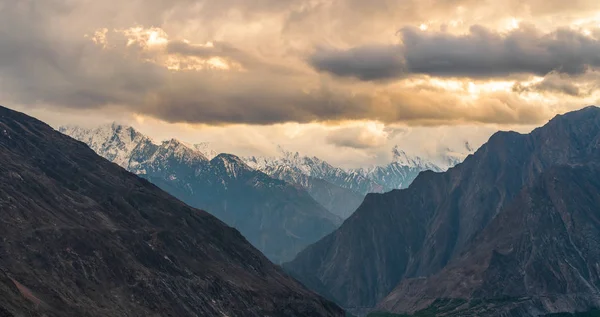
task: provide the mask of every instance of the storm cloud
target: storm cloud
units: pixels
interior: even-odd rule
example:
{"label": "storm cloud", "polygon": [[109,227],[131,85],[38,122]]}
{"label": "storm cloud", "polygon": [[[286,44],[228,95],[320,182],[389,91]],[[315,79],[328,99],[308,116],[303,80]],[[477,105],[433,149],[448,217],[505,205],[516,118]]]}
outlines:
{"label": "storm cloud", "polygon": [[460,35],[443,32],[430,32],[411,27],[402,28],[399,32],[402,44],[385,46],[379,45],[355,47],[347,50],[317,49],[310,59],[310,63],[315,69],[343,77],[353,77],[363,80],[383,80],[393,78],[401,78],[414,74],[446,77],[496,78],[519,74],[527,74],[543,76],[552,72],[574,75],[583,74],[588,70],[600,67],[600,39],[569,29],[559,29],[549,33],[543,33],[532,26],[523,26],[504,34],[478,25],[471,27],[468,34]]}
{"label": "storm cloud", "polygon": [[[479,1],[466,0],[406,1],[380,0],[369,2],[354,0],[323,1],[281,0],[242,1],[160,0],[118,2],[55,0],[41,1],[20,1],[0,0],[0,95],[3,104],[54,109],[72,109],[140,114],[166,121],[221,125],[234,124],[267,125],[289,122],[305,123],[373,120],[388,124],[431,125],[470,123],[538,124],[554,113],[538,100],[520,95],[540,91],[564,92],[571,98],[585,96],[588,91],[551,79],[526,89],[472,92],[437,85],[410,85],[403,82],[427,75],[443,81],[449,77],[499,79],[517,73],[543,75],[553,72],[575,76],[599,66],[599,48],[595,30],[586,35],[577,30],[563,29],[545,32],[524,25],[509,32],[499,31],[490,26],[474,26],[468,33],[425,31],[406,26],[403,21],[418,23],[448,17],[468,21],[470,12],[459,7],[481,9]],[[337,134],[329,141],[352,148],[368,147],[374,144],[369,137],[353,145]],[[546,15],[553,10],[542,10],[546,2],[528,1]],[[337,76],[320,76],[314,69]],[[360,80],[341,80],[337,77],[354,77]],[[565,107],[571,107],[577,100],[568,100]],[[500,3],[484,10],[494,12]],[[378,45],[365,45],[367,38]],[[400,42],[394,34],[400,28]],[[520,7],[516,0],[511,6]]]}
{"label": "storm cloud", "polygon": [[577,85],[575,80],[571,77],[563,74],[551,73],[544,77],[542,81],[529,85],[524,85],[520,83],[516,83],[513,87],[513,90],[520,93],[527,92],[559,93],[574,97],[580,97],[589,95],[591,93],[590,89],[584,89]]}
{"label": "storm cloud", "polygon": [[404,76],[407,72],[407,68],[403,56],[401,47],[397,46],[381,45],[377,46],[362,46],[345,50],[319,48],[309,59],[310,63],[317,69],[321,71],[325,71],[343,77],[355,77],[362,80],[381,80],[397,78]]}

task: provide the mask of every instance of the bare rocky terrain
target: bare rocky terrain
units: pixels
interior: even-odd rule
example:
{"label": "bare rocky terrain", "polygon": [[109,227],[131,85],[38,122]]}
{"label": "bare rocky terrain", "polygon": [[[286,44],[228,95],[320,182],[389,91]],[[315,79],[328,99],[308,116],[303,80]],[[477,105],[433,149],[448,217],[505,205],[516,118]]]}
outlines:
{"label": "bare rocky terrain", "polygon": [[[284,265],[289,272],[313,289],[354,311],[382,310],[411,313],[426,308],[437,300],[493,300],[503,298],[523,310],[513,316],[536,316],[546,313],[571,312],[600,305],[596,298],[598,289],[598,230],[597,220],[600,215],[600,202],[597,197],[596,165],[600,163],[600,108],[588,107],[581,110],[557,116],[544,126],[526,134],[511,132],[498,132],[484,145],[462,163],[444,173],[422,172],[407,189],[380,194],[369,194],[359,208],[339,229],[301,252],[295,260]],[[518,305],[514,302],[524,298],[533,301],[531,305]],[[504,308],[487,312],[501,316],[510,309]],[[557,298],[555,303],[541,301],[549,294]],[[548,186],[555,177],[560,184]]]}
{"label": "bare rocky terrain", "polygon": [[86,145],[55,131],[44,123],[22,114],[0,107],[0,233],[0,316],[292,316],[344,316],[342,309],[308,290],[270,262],[238,232],[204,211],[189,207],[149,182],[98,156]]}

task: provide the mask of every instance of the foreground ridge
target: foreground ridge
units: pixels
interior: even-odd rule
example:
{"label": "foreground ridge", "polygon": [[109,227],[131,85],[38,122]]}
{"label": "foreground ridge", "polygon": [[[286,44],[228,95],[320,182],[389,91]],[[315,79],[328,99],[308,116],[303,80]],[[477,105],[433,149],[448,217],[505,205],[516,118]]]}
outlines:
{"label": "foreground ridge", "polygon": [[[295,260],[284,265],[287,271],[315,290],[350,309],[371,310],[375,308],[410,313],[426,307],[430,302],[417,303],[418,299],[454,298],[454,294],[433,290],[441,288],[451,291],[456,271],[444,271],[465,253],[474,249],[474,244],[518,198],[522,191],[532,186],[543,175],[559,166],[582,166],[587,168],[600,163],[600,108],[587,107],[581,110],[557,116],[545,125],[527,134],[512,132],[499,132],[461,164],[442,173],[422,172],[407,189],[381,194],[369,194],[359,208],[339,229],[301,252]],[[561,258],[562,254],[581,253],[588,267],[569,262],[590,286],[582,289],[588,299],[567,301],[565,296],[554,306],[547,304],[533,305],[538,312],[529,311],[531,316],[547,313],[577,311],[587,304],[599,305],[594,298],[599,286],[597,278],[598,268],[593,266],[597,249],[588,249],[589,253],[583,252],[583,245],[595,245],[599,232],[590,231],[572,243],[560,245],[560,249],[550,255]],[[501,293],[477,295],[475,285],[462,280],[467,286],[457,297],[465,300],[508,295],[512,294],[492,281],[491,276],[484,275],[480,278]],[[561,274],[537,274],[540,284],[567,279],[566,285],[579,285],[573,280],[581,278],[561,270]],[[572,208],[590,208],[589,219],[599,219],[600,203],[588,201],[594,196],[573,192],[587,199]],[[487,266],[470,258],[459,264],[472,272],[486,271]],[[543,222],[557,235],[568,222],[557,222]],[[544,288],[528,288],[522,285],[526,296],[544,295]],[[534,251],[530,248],[541,248],[537,241],[519,250],[518,258]],[[525,264],[517,261],[497,266],[509,271]],[[585,178],[567,177],[565,186],[575,186]],[[556,271],[556,263],[550,265],[550,259],[542,258],[538,264],[549,266]],[[500,232],[504,235],[514,235],[513,226],[505,224],[508,229]],[[537,209],[518,209],[533,217]],[[540,233],[534,222],[528,232]],[[554,290],[563,295],[569,294],[564,287]],[[569,199],[558,191],[554,197]],[[504,273],[497,272],[497,278],[505,277]],[[560,239],[551,234],[547,239]],[[503,257],[492,257],[500,261]]]}
{"label": "foreground ridge", "polygon": [[187,206],[153,185],[98,156],[84,144],[55,131],[45,124],[28,116],[0,107],[0,230],[4,233],[0,245],[0,315],[9,316],[289,316],[343,316],[343,311],[332,303],[318,297],[287,276],[254,248],[236,231],[207,213]]}

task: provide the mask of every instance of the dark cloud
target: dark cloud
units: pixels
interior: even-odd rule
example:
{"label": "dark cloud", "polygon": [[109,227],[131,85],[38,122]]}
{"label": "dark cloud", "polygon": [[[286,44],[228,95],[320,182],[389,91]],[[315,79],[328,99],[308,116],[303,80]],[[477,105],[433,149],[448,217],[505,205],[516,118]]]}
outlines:
{"label": "dark cloud", "polygon": [[380,45],[378,46],[366,46],[358,47],[347,50],[341,50],[321,48],[311,55],[309,61],[311,65],[321,71],[332,73],[338,76],[347,77],[355,77],[362,80],[378,80],[396,78],[400,77],[407,73],[401,48],[397,46]]}
{"label": "dark cloud", "polygon": [[231,123],[269,124],[285,122],[299,122],[303,123],[317,121],[353,119],[376,115],[369,107],[369,96],[363,95],[348,96],[343,91],[325,86],[320,86],[309,89],[303,89],[304,82],[289,78],[284,79],[255,73],[241,73],[229,74],[218,72],[200,74],[196,71],[173,74],[172,80],[155,92],[150,94],[149,102],[143,105],[144,111],[168,121],[218,124]]}
{"label": "dark cloud", "polygon": [[[307,89],[307,81],[292,75],[275,75],[269,70],[257,69],[251,72],[207,70],[193,71],[171,71],[151,61],[153,52],[148,52],[138,45],[126,45],[128,40],[118,33],[109,32],[108,48],[104,48],[81,35],[77,37],[68,37],[59,29],[49,28],[52,17],[37,14],[32,8],[14,3],[3,7],[0,17],[0,94],[6,104],[41,104],[64,108],[99,109],[106,107],[120,107],[124,110],[154,116],[168,121],[218,124],[229,123],[267,124],[292,121],[305,122],[328,120],[359,119],[364,115],[372,116],[367,95],[348,96],[338,89],[321,85],[311,85]],[[210,51],[201,51],[198,47],[186,46],[179,43],[171,45],[169,49],[180,54],[206,57],[215,55],[237,58],[250,63],[250,59],[238,50],[219,42]]]}
{"label": "dark cloud", "polygon": [[589,95],[591,91],[586,91],[582,89],[575,84],[575,79],[569,76],[559,74],[555,73],[551,73],[545,77],[541,82],[529,85],[524,85],[521,83],[516,83],[513,88],[513,91],[521,93],[524,92],[541,92],[560,93],[574,97],[584,97]]}
{"label": "dark cloud", "polygon": [[480,26],[472,26],[468,35],[458,36],[442,33],[423,32],[413,28],[406,28],[401,31],[405,52],[405,58],[411,72],[440,76],[489,77],[501,77],[513,74],[525,73],[543,76],[553,71],[569,74],[580,74],[585,72],[588,68],[600,66],[600,43],[598,39],[588,37],[574,30],[560,29],[548,34],[541,33],[533,27],[525,26],[514,30],[505,35]]}
{"label": "dark cloud", "polygon": [[559,29],[551,33],[544,34],[530,26],[523,26],[506,34],[500,33],[481,26],[473,26],[467,35],[456,35],[443,32],[430,32],[408,27],[400,30],[401,44],[386,46],[363,46],[345,50],[326,50],[318,49],[310,58],[311,65],[316,69],[344,77],[353,77],[363,80],[376,80],[405,77],[411,74],[425,74],[433,76],[453,77],[490,78],[504,77],[516,74],[531,74],[543,76],[551,72],[574,75],[583,73],[592,68],[600,67],[600,40],[569,29]]}
{"label": "dark cloud", "polygon": [[[145,48],[141,45],[128,45],[130,39],[114,29],[118,27],[133,27],[136,16],[148,16],[146,22],[172,19],[187,6],[195,7],[191,0],[168,1],[148,0],[146,9],[139,0],[123,4],[133,13],[128,17],[123,13],[109,10],[111,3],[49,0],[45,1],[0,1],[0,94],[5,104],[42,105],[55,108],[100,109],[108,108],[147,115],[173,122],[220,124],[240,123],[251,124],[269,124],[285,122],[315,122],[353,120],[379,120],[386,123],[402,122],[410,124],[448,124],[470,122],[497,123],[540,123],[551,115],[543,108],[525,101],[514,95],[498,94],[483,94],[475,100],[466,100],[451,93],[429,89],[393,88],[382,86],[377,89],[365,84],[343,83],[285,70],[259,58],[243,49],[222,41],[208,47],[182,42],[169,42],[166,48]],[[423,48],[434,47],[438,40],[405,28],[404,40],[413,42],[413,52],[406,47],[390,46],[363,47],[348,51],[319,50],[310,60],[325,70],[368,80],[397,77],[412,72],[415,65],[428,66],[414,54]],[[242,64],[243,70],[224,71],[211,69],[171,71],[160,62],[172,55],[203,58],[219,57]],[[584,63],[589,63],[589,58],[578,53],[596,42],[571,35],[571,49],[552,56],[570,57],[575,64],[583,58]],[[106,45],[93,42],[89,35],[102,26],[108,28]],[[369,141],[352,144],[332,136],[332,141],[349,146],[368,146]],[[255,4],[267,6],[270,1],[246,2],[239,0],[240,6]],[[159,9],[167,11],[156,18],[149,15]],[[483,32],[482,38],[494,38],[494,32]],[[437,34],[452,43],[457,37]],[[465,48],[469,54],[474,54],[476,44]],[[268,12],[267,8],[260,7],[257,12]],[[451,51],[450,57],[462,53]],[[566,34],[556,38],[570,38]],[[92,7],[82,8],[83,3]]]}

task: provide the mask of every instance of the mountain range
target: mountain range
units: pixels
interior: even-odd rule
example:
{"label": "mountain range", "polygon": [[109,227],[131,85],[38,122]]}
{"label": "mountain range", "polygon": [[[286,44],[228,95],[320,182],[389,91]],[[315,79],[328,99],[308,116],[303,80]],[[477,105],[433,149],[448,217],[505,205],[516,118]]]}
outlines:
{"label": "mountain range", "polygon": [[281,179],[289,179],[297,184],[302,182],[301,176],[308,176],[324,180],[340,187],[352,190],[363,195],[370,193],[379,193],[407,187],[421,171],[431,170],[436,171],[444,171],[457,164],[474,151],[469,142],[465,142],[463,147],[454,150],[447,148],[435,157],[423,157],[409,154],[396,145],[392,150],[392,161],[385,165],[360,168],[343,169],[332,165],[317,157],[303,156],[296,152],[289,152],[279,147],[280,155],[275,157],[245,157],[244,160],[249,166]]}
{"label": "mountain range", "polygon": [[270,175],[276,175],[280,177],[289,177],[293,180],[295,175],[304,175],[324,180],[340,187],[352,190],[363,195],[372,192],[380,192],[384,191],[385,187],[377,183],[362,175],[333,166],[327,162],[316,157],[303,156],[296,152],[290,152],[280,149],[281,156],[277,157],[247,157],[245,160],[249,166],[262,171]]}
{"label": "mountain range", "polygon": [[[299,177],[285,182],[260,171],[270,164],[266,159],[250,161],[228,154],[203,155],[210,148],[209,144],[190,145],[174,139],[157,143],[131,128],[114,124],[93,130],[66,127],[60,130],[86,142],[80,143],[25,115],[0,107],[0,202],[2,239],[0,243],[0,316],[345,316],[341,308],[304,288],[308,287],[360,315],[379,316],[457,316],[508,317],[593,315],[600,306],[600,108],[592,106],[556,117],[530,133],[498,132],[464,161],[447,170],[426,160],[419,161],[394,148],[397,158],[390,165],[426,167],[407,188],[368,194],[357,210],[336,229],[341,220],[314,199],[319,181],[327,187],[351,190],[319,177],[337,169],[323,161],[307,160],[296,153],[288,164],[300,170]],[[303,237],[335,230],[299,253],[294,260],[283,265],[284,270],[306,286],[297,283],[254,248],[243,236],[260,233],[249,242],[274,252],[269,255],[285,262],[310,241]],[[166,190],[194,205],[203,205],[225,221],[180,202]],[[373,181],[373,171],[341,170],[338,175],[362,172],[364,179]],[[250,230],[242,234],[224,223]],[[311,171],[322,166],[322,174]]]}
{"label": "mountain range", "polygon": [[294,261],[284,264],[284,268],[306,285],[353,311],[383,311],[421,316],[537,316],[553,313],[583,311],[600,307],[600,274],[598,241],[600,236],[599,164],[600,160],[600,108],[588,107],[578,111],[557,116],[544,126],[526,134],[511,132],[497,132],[485,144],[461,163],[445,172],[426,171],[421,173],[408,188],[380,194],[368,194],[358,209],[337,230],[301,252]]}
{"label": "mountain range", "polygon": [[407,188],[418,175],[420,172],[428,170],[438,172],[446,171],[448,168],[452,167],[461,162],[468,155],[473,153],[473,149],[468,142],[464,142],[464,147],[457,150],[452,150],[448,148],[435,158],[425,158],[418,156],[411,156],[397,146],[394,147],[392,151],[393,158],[392,162],[384,166],[376,166],[369,168],[358,168],[351,171],[369,179],[378,184],[382,184],[384,191],[390,191],[394,189],[400,189]]}
{"label": "mountain range", "polygon": [[[0,316],[62,317],[67,316],[241,316],[247,317],[280,316],[345,316],[340,308],[310,292],[270,262],[238,232],[204,211],[190,207],[147,181],[97,155],[87,145],[55,131],[43,122],[0,106],[0,209],[2,213],[0,224]],[[238,168],[226,163],[230,159],[223,157],[213,164],[225,168]],[[180,153],[185,162],[200,159],[190,154]],[[174,149],[175,144],[169,143],[163,150]],[[122,158],[116,150],[115,159]]]}
{"label": "mountain range", "polygon": [[[387,165],[369,168],[347,169],[336,167],[316,157],[305,156],[279,148],[280,155],[276,157],[239,157],[232,155],[220,155],[210,147],[210,143],[189,144],[175,139],[160,142],[156,142],[131,127],[114,123],[91,129],[87,129],[76,126],[63,126],[58,130],[86,143],[100,155],[137,174],[152,180],[177,197],[199,208],[206,208],[228,223],[238,228],[274,261],[290,260],[306,243],[295,245],[288,254],[281,255],[282,250],[271,252],[265,242],[260,243],[256,241],[263,238],[255,238],[256,223],[247,229],[238,225],[244,221],[230,214],[227,219],[221,210],[224,208],[205,204],[204,198],[197,198],[198,191],[190,193],[191,183],[197,182],[196,178],[205,178],[206,168],[193,168],[187,171],[192,177],[180,171],[177,180],[172,170],[179,168],[171,165],[208,165],[205,161],[212,161],[218,157],[227,157],[232,159],[236,165],[248,167],[305,190],[316,202],[341,219],[331,218],[337,224],[351,215],[359,206],[368,192],[383,192],[407,187],[421,171],[427,170],[442,171],[459,162],[472,150],[467,142],[459,151],[447,150],[436,162],[416,156],[411,156],[396,147],[392,150],[393,161]],[[228,196],[230,206],[233,200],[240,200],[247,196]],[[309,234],[309,240],[316,241],[315,236],[322,237],[324,233]],[[175,150],[175,159],[164,159]],[[230,178],[226,169],[223,175],[215,177]],[[168,185],[174,183],[183,188],[176,189]],[[203,196],[207,196],[211,190],[205,188]],[[310,208],[311,203],[307,203],[303,209]],[[149,175],[148,170],[153,170],[153,175]],[[312,207],[317,210],[322,208]],[[187,183],[180,178],[186,179]]]}
{"label": "mountain range", "polygon": [[333,213],[345,219],[355,211],[368,193],[379,193],[408,187],[420,172],[428,170],[443,171],[459,163],[469,154],[474,151],[466,141],[464,147],[457,150],[446,149],[442,154],[435,158],[424,158],[417,156],[409,155],[397,146],[392,149],[393,160],[389,164],[381,166],[375,166],[367,168],[347,169],[336,167],[317,157],[303,156],[296,152],[289,152],[279,148],[280,156],[272,157],[245,157],[244,161],[250,166],[276,178],[295,184],[301,185],[320,203]]}
{"label": "mountain range", "polygon": [[301,186],[306,189],[313,198],[333,213],[345,219],[356,210],[368,192],[380,192],[384,190],[382,186],[357,173],[351,173],[334,166],[316,157],[302,156],[298,153],[287,152],[281,149],[281,156],[269,158],[265,157],[245,157],[244,161],[251,167],[283,181]]}
{"label": "mountain range", "polygon": [[303,248],[334,230],[341,222],[341,218],[331,213],[318,203],[300,186],[296,186],[274,178],[249,167],[237,156],[226,154],[220,154],[208,159],[201,152],[201,145],[190,145],[173,139],[157,143],[132,128],[111,123],[94,129],[86,129],[72,126],[59,128],[61,132],[86,143],[98,154],[134,173],[149,180],[171,194],[194,207],[206,210],[229,225],[238,229],[251,243],[265,254],[268,258],[277,263],[292,259]]}

